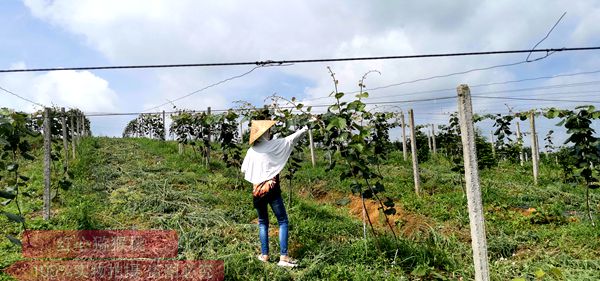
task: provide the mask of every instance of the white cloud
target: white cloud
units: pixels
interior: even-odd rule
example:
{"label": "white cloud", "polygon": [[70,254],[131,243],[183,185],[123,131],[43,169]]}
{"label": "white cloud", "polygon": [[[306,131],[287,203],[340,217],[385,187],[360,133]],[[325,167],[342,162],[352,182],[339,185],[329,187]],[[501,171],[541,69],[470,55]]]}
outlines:
{"label": "white cloud", "polygon": [[[323,58],[353,56],[375,56],[510,49],[527,49],[540,40],[563,12],[568,14],[550,37],[540,47],[599,45],[600,29],[596,28],[600,13],[600,3],[590,0],[573,2],[557,1],[529,1],[526,6],[520,1],[359,1],[211,1],[107,0],[103,1],[83,0],[23,0],[34,16],[82,38],[90,48],[97,50],[113,64],[181,63]],[[260,100],[276,91],[284,95],[304,96],[308,99],[325,96],[332,91],[331,80],[325,66],[331,65],[344,91],[356,90],[358,81],[365,72],[374,69],[381,71],[381,75],[370,75],[366,86],[374,87],[475,68],[523,60],[525,55],[406,60],[370,61],[321,64],[300,64],[283,68],[260,69],[248,76],[219,86],[177,103],[179,107],[202,109],[208,106],[228,108],[231,101],[242,99]],[[125,110],[140,110],[183,95],[225,78],[244,72],[246,68],[204,68],[200,69],[166,69],[147,72],[147,82],[152,84],[139,102],[127,104]],[[521,76],[516,71],[532,70],[530,76],[543,69],[519,66],[492,70],[410,84],[371,92],[372,97],[397,95],[376,101],[408,99],[402,93],[452,87],[462,83],[474,84],[506,80]],[[308,82],[303,93],[285,93],[273,88],[283,74]],[[453,102],[441,101],[406,105],[425,112],[453,111]],[[504,108],[503,102],[479,99],[475,105],[481,111]],[[585,58],[574,63],[589,64],[600,60],[594,53],[587,53]],[[570,65],[543,64],[560,72]],[[46,77],[66,84],[68,73],[58,72],[64,79]],[[411,96],[409,98],[424,98],[443,95],[439,93]],[[55,89],[54,83],[37,81],[49,89]],[[98,106],[103,103],[86,103],[81,101],[82,106]],[[51,99],[40,94],[46,102]],[[328,100],[320,100],[313,103],[324,103]],[[547,59],[552,63],[556,55]],[[65,98],[55,95],[60,100]]]}
{"label": "white cloud", "polygon": [[[56,71],[58,72],[38,73],[19,73],[0,76],[0,84],[11,91],[24,97],[47,106],[60,106],[70,108],[78,108],[87,111],[114,111],[118,109],[117,105],[118,99],[116,94],[110,87],[107,81],[87,71]],[[40,108],[25,101],[16,98],[12,98],[7,100],[8,106],[23,110],[31,110]],[[25,64],[21,62],[13,65],[12,68],[26,68]]]}

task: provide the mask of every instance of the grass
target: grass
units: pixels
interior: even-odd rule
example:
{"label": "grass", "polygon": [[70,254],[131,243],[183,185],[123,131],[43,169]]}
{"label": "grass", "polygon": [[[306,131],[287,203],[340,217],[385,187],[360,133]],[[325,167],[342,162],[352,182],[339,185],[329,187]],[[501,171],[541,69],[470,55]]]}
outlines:
{"label": "grass", "polygon": [[[451,163],[442,157],[436,155],[421,165],[422,195],[414,195],[411,164],[402,160],[401,153],[392,152],[387,162],[380,166],[387,195],[395,199],[400,215],[394,217],[399,240],[395,241],[384,227],[377,227],[378,236],[363,239],[361,217],[351,212],[350,205],[340,204],[340,199],[353,200],[349,195],[348,183],[337,178],[344,166],[338,166],[331,172],[325,172],[326,159],[319,153],[317,167],[312,167],[307,160],[292,183],[292,206],[287,203],[290,186],[286,180],[281,183],[290,219],[290,254],[301,261],[301,268],[294,270],[280,268],[275,265],[278,247],[276,222],[270,226],[272,262],[264,265],[255,258],[259,251],[258,231],[249,184],[240,185],[237,171],[225,167],[215,154],[208,168],[200,158],[189,150],[183,155],[178,155],[176,143],[139,139],[86,138],[78,148],[78,159],[73,162],[71,170],[75,175],[74,186],[55,201],[53,218],[48,222],[41,220],[41,164],[38,160],[24,165],[24,173],[31,176],[31,189],[37,194],[23,203],[29,227],[35,229],[175,229],[179,235],[178,259],[224,259],[227,280],[448,280],[471,279],[473,275],[468,214],[459,175],[450,171]],[[600,231],[585,219],[584,188],[561,183],[559,169],[549,164],[542,165],[539,186],[533,186],[530,168],[502,162],[498,167],[481,171],[481,180],[492,280],[509,280],[515,278],[534,279],[542,275],[545,280],[600,280]],[[0,269],[22,258],[18,249],[5,239],[0,241]],[[5,233],[19,234],[20,228],[2,218],[0,223]],[[595,213],[599,212],[600,195],[592,192]],[[11,280],[8,276],[0,274],[0,280]]]}

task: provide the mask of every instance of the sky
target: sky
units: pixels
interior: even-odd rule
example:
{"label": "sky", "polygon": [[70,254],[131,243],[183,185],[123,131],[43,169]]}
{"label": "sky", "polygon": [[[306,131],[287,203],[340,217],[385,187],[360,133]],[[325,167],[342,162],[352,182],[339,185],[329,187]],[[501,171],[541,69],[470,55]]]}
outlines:
{"label": "sky", "polygon": [[[600,46],[600,1],[589,0],[571,1],[492,1],[470,0],[448,1],[291,1],[99,0],[8,0],[0,2],[0,16],[4,19],[0,29],[0,69],[117,65],[177,64],[406,55],[524,49],[530,49],[544,37],[562,14],[567,13],[549,36],[536,48],[552,48]],[[253,66],[38,72],[0,74],[0,86],[43,105],[75,107],[89,114],[98,113],[147,112],[178,109],[203,110],[210,106],[214,110],[236,107],[235,101],[246,101],[261,107],[273,93],[288,98],[295,97],[308,105],[331,104],[332,81],[327,66],[335,72],[340,91],[351,92],[358,90],[358,82],[365,73],[372,70],[365,82],[371,96],[364,102],[375,103],[456,96],[455,88],[460,84],[476,85],[550,76],[558,77],[521,82],[472,87],[472,94],[504,97],[566,99],[579,102],[561,102],[473,98],[475,113],[507,113],[510,107],[514,112],[551,107],[570,109],[599,97],[600,72],[566,76],[570,74],[600,70],[600,51],[556,52],[542,60],[439,78],[434,77],[459,72],[524,61],[527,54],[297,64],[258,68],[246,75],[193,94],[174,103],[169,102],[217,82],[249,72]],[[400,102],[373,110],[393,111],[414,109],[416,124],[447,124],[448,114],[457,110],[456,98],[416,102]],[[136,116],[90,116],[93,135],[120,136],[127,122]],[[0,106],[31,112],[41,108],[0,91]],[[557,131],[555,143],[564,140],[565,133],[554,125],[557,121],[540,119],[537,124],[542,148],[544,135],[550,130]],[[477,125],[485,135],[492,129],[490,120]],[[528,122],[521,123],[522,131],[529,131]],[[391,138],[399,138],[398,130],[393,130]],[[537,59],[544,54],[532,54]]]}

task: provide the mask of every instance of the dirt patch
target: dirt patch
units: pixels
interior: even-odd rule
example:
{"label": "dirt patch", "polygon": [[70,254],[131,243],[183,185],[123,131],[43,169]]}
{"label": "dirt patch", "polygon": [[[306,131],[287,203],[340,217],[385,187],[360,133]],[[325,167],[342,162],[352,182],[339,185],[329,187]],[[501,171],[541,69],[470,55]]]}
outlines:
{"label": "dirt patch", "polygon": [[[387,215],[387,223],[383,212],[379,209],[380,205],[378,201],[367,199],[365,201],[366,213],[372,224],[378,230],[382,230],[389,229],[389,224],[393,227],[397,234],[407,237],[413,237],[422,233],[427,233],[433,225],[433,221],[425,216],[419,214],[408,212],[398,205],[395,206],[396,212],[394,215]],[[352,195],[348,196],[339,192],[331,191],[325,191],[326,181],[317,181],[310,190],[305,189],[299,190],[299,195],[306,198],[314,198],[317,202],[333,204],[347,207],[351,215],[361,220],[363,219],[363,206],[361,197]]]}
{"label": "dirt patch", "polygon": [[[389,221],[389,225],[396,226],[396,230],[400,229],[399,233],[403,236],[410,237],[428,232],[433,224],[430,219],[422,215],[409,212],[405,210],[400,206],[395,205],[396,213],[393,215],[387,215],[388,222],[380,209],[380,202],[369,199],[366,199],[364,205],[367,214],[374,227],[379,228],[387,228]],[[362,199],[357,196],[350,196],[350,202],[348,206],[352,215],[362,220],[363,216],[363,208]]]}
{"label": "dirt patch", "polygon": [[528,207],[519,207],[517,208],[513,208],[512,210],[516,212],[521,213],[522,215],[527,217],[532,215],[534,213],[538,211],[534,208]]}

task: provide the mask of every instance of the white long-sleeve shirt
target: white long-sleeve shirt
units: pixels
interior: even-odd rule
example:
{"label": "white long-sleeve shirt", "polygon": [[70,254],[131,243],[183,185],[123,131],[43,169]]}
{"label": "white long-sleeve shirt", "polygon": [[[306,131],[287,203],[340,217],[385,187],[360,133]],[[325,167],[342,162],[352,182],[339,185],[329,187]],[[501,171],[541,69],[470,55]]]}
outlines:
{"label": "white long-sleeve shirt", "polygon": [[306,126],[298,131],[284,138],[270,140],[266,139],[265,135],[261,136],[257,141],[247,152],[241,167],[241,171],[245,174],[245,179],[253,184],[258,184],[274,177],[281,172],[290,156],[294,146],[300,139],[308,129]]}

